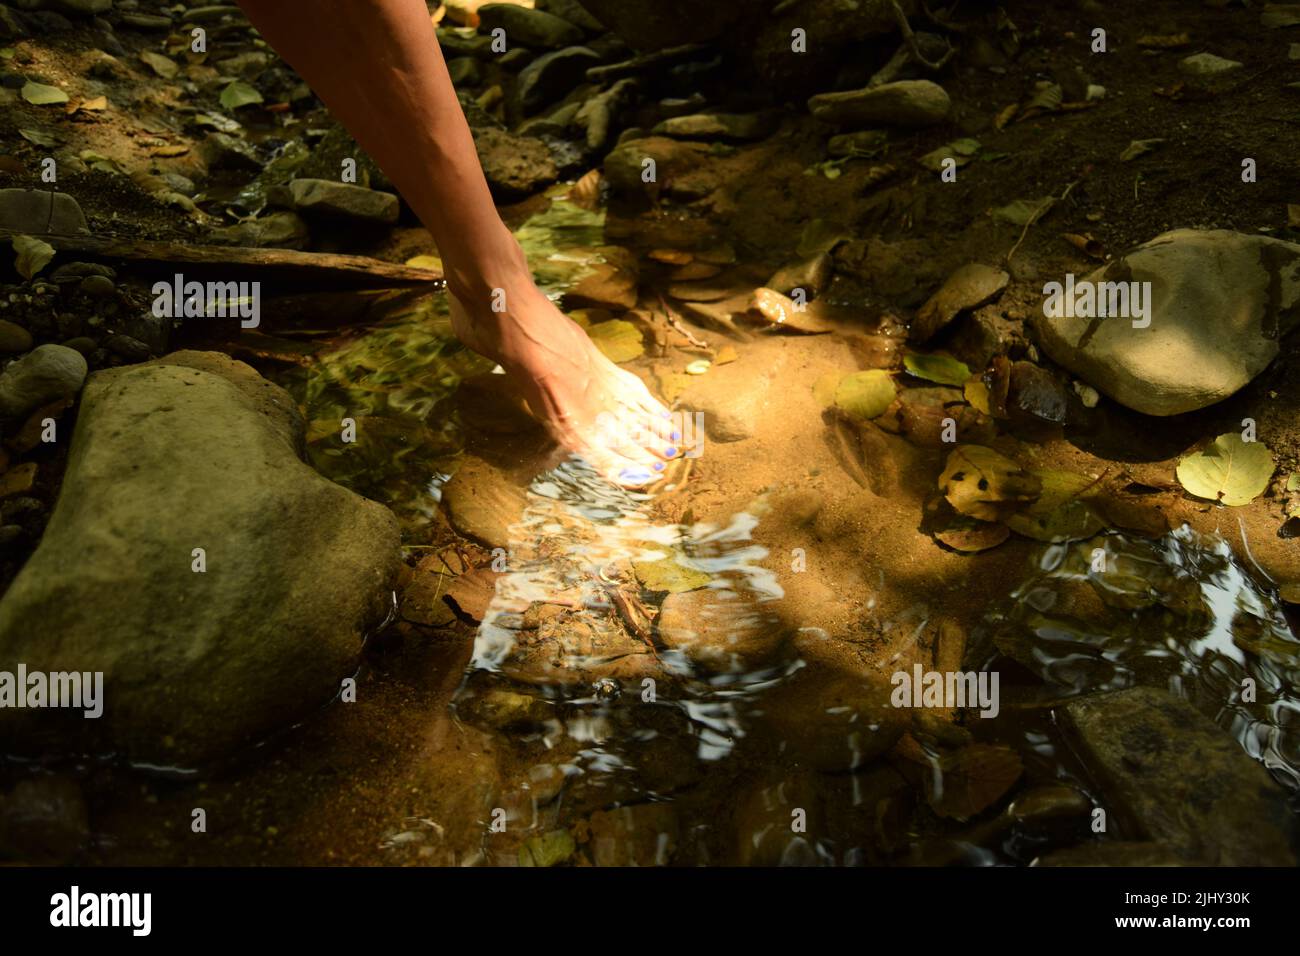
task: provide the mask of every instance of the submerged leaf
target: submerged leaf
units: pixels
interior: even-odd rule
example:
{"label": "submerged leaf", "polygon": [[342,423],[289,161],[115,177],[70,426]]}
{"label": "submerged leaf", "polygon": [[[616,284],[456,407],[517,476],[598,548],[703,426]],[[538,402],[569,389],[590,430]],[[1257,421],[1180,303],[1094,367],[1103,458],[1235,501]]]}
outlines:
{"label": "submerged leaf", "polygon": [[896,397],[896,387],[889,372],[877,369],[849,374],[840,380],[835,388],[834,402],[837,407],[852,417],[861,420],[873,419],[884,413]]}
{"label": "submerged leaf", "polygon": [[643,355],[644,347],[641,331],[633,323],[619,319],[613,319],[592,325],[587,331],[590,338],[610,361],[617,363],[629,361]]}
{"label": "submerged leaf", "polygon": [[637,578],[645,589],[660,592],[677,593],[695,590],[706,586],[712,581],[709,574],[694,567],[690,567],[683,563],[684,555],[675,550],[666,557],[655,561],[631,562]]}
{"label": "submerged leaf", "polygon": [[1177,479],[1191,495],[1232,506],[1245,505],[1266,490],[1275,468],[1274,460],[1267,446],[1260,442],[1245,442],[1238,432],[1230,432],[1217,437],[1209,447],[1182,460],[1177,467]]}
{"label": "submerged leaf", "polygon": [[926,355],[915,353],[908,353],[904,359],[905,368],[913,375],[932,382],[959,387],[963,386],[971,377],[971,372],[968,366],[954,358],[942,355]]}
{"label": "submerged leaf", "polygon": [[962,445],[951,453],[944,471],[939,478],[938,486],[952,506],[961,513],[985,521],[999,521],[1009,517],[1037,498],[1042,490],[1042,480],[1023,469],[1015,462],[990,448],[978,445]]}
{"label": "submerged leaf", "polygon": [[1005,524],[985,522],[965,516],[958,515],[944,528],[934,532],[934,537],[943,544],[954,550],[965,553],[978,553],[995,547],[1006,541],[1010,535],[1010,530]]}

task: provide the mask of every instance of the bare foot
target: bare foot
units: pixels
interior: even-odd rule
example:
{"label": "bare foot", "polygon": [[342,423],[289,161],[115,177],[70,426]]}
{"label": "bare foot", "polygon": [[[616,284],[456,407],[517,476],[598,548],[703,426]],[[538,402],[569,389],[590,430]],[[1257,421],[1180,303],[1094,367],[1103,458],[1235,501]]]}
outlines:
{"label": "bare foot", "polygon": [[476,308],[454,295],[450,295],[452,328],[465,345],[500,364],[514,380],[529,406],[559,444],[579,456],[611,481],[630,486],[646,485],[662,476],[665,461],[680,454],[670,412],[648,392],[640,378],[618,367],[602,354],[582,328],[562,314],[528,278],[498,292],[495,301],[505,311],[494,311],[489,301]]}

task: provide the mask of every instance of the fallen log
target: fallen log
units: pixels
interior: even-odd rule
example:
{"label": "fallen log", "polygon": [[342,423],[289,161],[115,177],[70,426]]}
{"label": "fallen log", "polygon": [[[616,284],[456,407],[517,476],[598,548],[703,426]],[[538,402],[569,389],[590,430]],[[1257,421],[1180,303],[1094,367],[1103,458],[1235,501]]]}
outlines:
{"label": "fallen log", "polygon": [[[308,285],[317,288],[380,288],[440,283],[443,277],[440,271],[408,266],[361,256],[276,249],[181,244],[161,241],[138,241],[75,235],[35,235],[61,253],[129,263],[139,271],[164,273],[177,271],[179,265],[198,275],[207,272],[220,273],[223,279],[238,279],[243,272],[257,273],[259,278]],[[6,242],[23,233],[0,229],[0,241]]]}

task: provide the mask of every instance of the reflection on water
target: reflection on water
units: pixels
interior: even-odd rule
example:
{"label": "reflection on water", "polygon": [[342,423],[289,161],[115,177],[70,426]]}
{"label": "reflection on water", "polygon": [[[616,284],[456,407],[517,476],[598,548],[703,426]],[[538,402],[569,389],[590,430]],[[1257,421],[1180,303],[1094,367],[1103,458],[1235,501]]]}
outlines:
{"label": "reflection on water", "polygon": [[1111,534],[1088,541],[1048,546],[1042,553],[1037,572],[1013,592],[1009,608],[995,612],[989,620],[996,647],[1054,687],[1073,693],[1115,690],[1139,684],[1162,687],[1186,699],[1231,734],[1283,784],[1300,790],[1300,646],[1276,598],[1258,585],[1237,560],[1225,539],[1202,536],[1185,526],[1155,541]]}
{"label": "reflection on water", "polygon": [[[489,733],[509,793],[498,796],[519,843],[519,862],[565,862],[582,841],[592,862],[957,863],[983,865],[1029,862],[1042,852],[1088,840],[1089,784],[1060,738],[1050,705],[1072,696],[1146,684],[1181,695],[1223,728],[1288,787],[1300,790],[1300,742],[1296,692],[1300,646],[1275,599],[1238,564],[1226,542],[1181,529],[1155,541],[1115,534],[1043,548],[1024,582],[993,605],[968,644],[964,668],[992,670],[1019,664],[1034,690],[1023,706],[1005,706],[995,720],[963,720],[952,714],[883,712],[864,669],[849,672],[812,664],[799,650],[800,622],[779,619],[772,607],[784,594],[754,537],[760,518],[743,510],[720,523],[663,523],[656,515],[656,497],[685,493],[671,481],[643,492],[617,488],[574,459],[532,479],[506,554],[495,555],[499,577],[453,706],[457,720]],[[309,412],[312,463],[333,479],[392,506],[408,532],[427,528],[464,445],[455,397],[459,383],[489,366],[453,340],[441,294],[391,309],[361,335],[340,338],[286,383]],[[540,282],[553,297],[585,274],[602,240],[603,217],[558,199],[517,231]],[[936,623],[920,607],[881,625],[908,625],[919,637]],[[811,814],[807,832],[791,830],[791,808]],[[356,441],[344,448],[343,420],[356,421]],[[846,639],[820,633],[823,644]]]}
{"label": "reflection on water", "polygon": [[[742,512],[724,526],[654,524],[646,510],[654,495],[616,487],[575,458],[532,481],[523,516],[513,527],[504,573],[497,579],[496,594],[477,633],[471,667],[461,700],[508,681],[524,684],[543,697],[566,699],[575,714],[566,729],[578,741],[596,743],[592,727],[605,724],[583,712],[584,704],[598,714],[626,691],[640,701],[678,707],[691,719],[702,760],[724,756],[745,729],[739,717],[741,702],[798,666],[795,659],[748,670],[739,654],[729,652],[726,641],[772,626],[762,606],[784,595],[772,572],[757,563],[768,553],[751,540],[758,519]],[[659,574],[693,573],[710,606],[693,605],[694,612],[706,619],[713,607],[726,607],[721,644],[709,668],[701,668],[688,649],[664,644],[640,578],[650,566]],[[627,766],[602,735],[587,757],[597,767]],[[673,493],[671,482],[653,493]]]}

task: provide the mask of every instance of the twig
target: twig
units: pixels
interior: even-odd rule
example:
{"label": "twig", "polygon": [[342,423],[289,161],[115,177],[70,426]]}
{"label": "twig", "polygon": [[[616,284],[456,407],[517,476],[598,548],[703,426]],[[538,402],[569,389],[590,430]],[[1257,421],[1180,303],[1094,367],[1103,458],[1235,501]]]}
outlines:
{"label": "twig", "polygon": [[692,345],[698,348],[708,348],[708,344],[697,337],[684,326],[667,304],[662,292],[655,290],[670,326],[685,337]]}
{"label": "twig", "polygon": [[937,62],[928,60],[920,51],[916,37],[912,30],[905,14],[896,0],[889,0],[903,38],[912,56],[923,66],[932,71],[937,71],[943,68],[956,54],[956,50],[949,42],[947,51]]}
{"label": "twig", "polygon": [[1009,265],[1012,258],[1022,243],[1032,225],[1044,217],[1057,202],[1063,202],[1068,196],[1070,192],[1079,181],[1077,180],[1067,186],[1060,197],[1056,197],[1054,202],[1037,215],[1028,219],[1017,241],[1007,255],[1005,261]]}
{"label": "twig", "polygon": [[[955,24],[942,18],[931,10],[928,4],[925,0],[921,0],[920,6],[923,13],[928,20],[934,24],[946,30],[962,34],[967,33],[967,26]],[[956,10],[957,4],[954,4],[951,10],[947,11],[950,16]]]}

